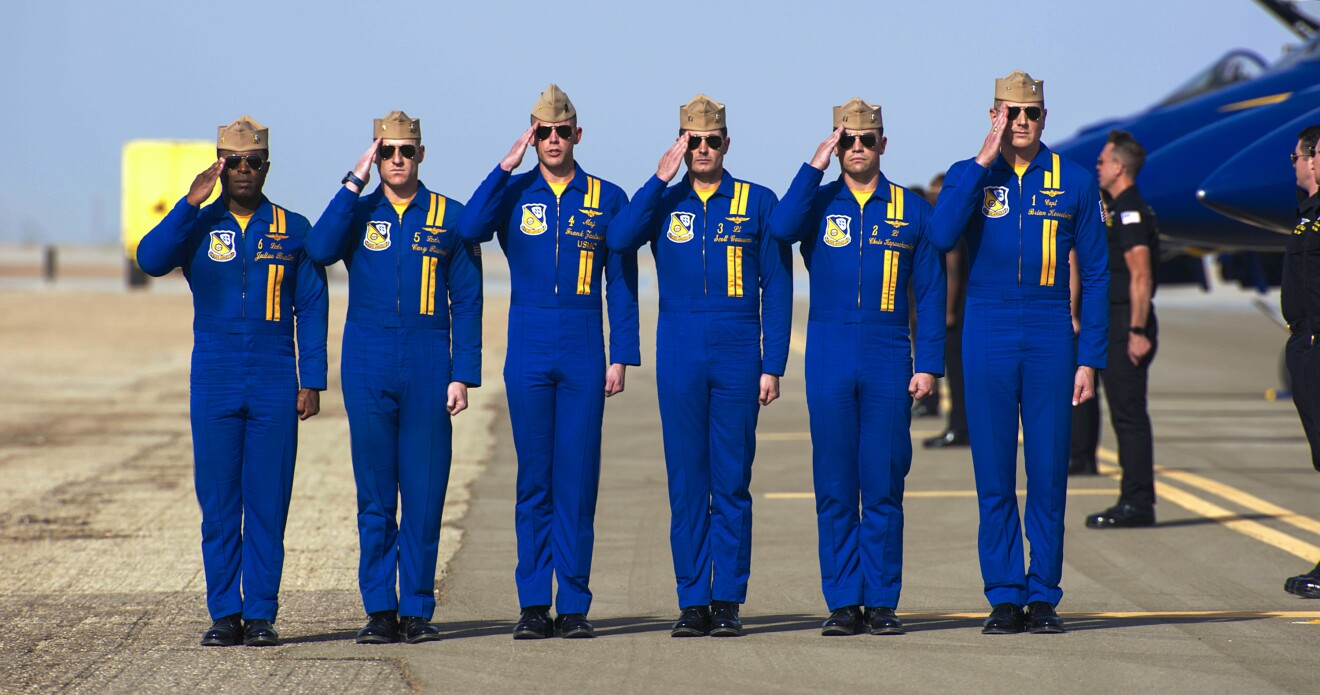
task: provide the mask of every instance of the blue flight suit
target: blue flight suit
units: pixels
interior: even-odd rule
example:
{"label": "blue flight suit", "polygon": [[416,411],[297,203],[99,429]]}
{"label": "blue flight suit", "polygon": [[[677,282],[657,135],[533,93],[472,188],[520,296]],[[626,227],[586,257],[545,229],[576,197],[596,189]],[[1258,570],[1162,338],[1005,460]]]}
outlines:
{"label": "blue flight suit", "polygon": [[361,197],[346,187],[338,191],[308,237],[308,252],[326,266],[342,259],[349,273],[349,303],[344,334],[341,369],[345,406],[349,420],[353,467],[357,490],[360,550],[359,585],[367,613],[394,610],[430,621],[435,609],[435,578],[441,520],[452,455],[452,425],[445,405],[450,382],[480,386],[482,298],[480,253],[476,246],[462,242],[455,228],[464,206],[420,185],[401,216],[380,189]]}
{"label": "blue flight suit", "polygon": [[516,580],[521,608],[552,605],[552,578],[558,581],[557,613],[587,613],[591,600],[589,579],[594,539],[594,518],[598,488],[606,370],[601,306],[602,273],[608,282],[610,363],[640,365],[636,291],[637,271],[635,254],[611,254],[605,244],[606,227],[628,200],[616,185],[585,173],[580,165],[559,198],[540,174],[540,168],[515,176],[497,166],[473,194],[459,227],[465,241],[484,242],[496,235],[510,266],[511,294],[504,378],[518,463],[515,516],[518,552]]}
{"label": "blue flight suit", "polygon": [[930,241],[931,207],[924,199],[880,175],[877,186],[863,207],[841,178],[821,187],[822,171],[804,163],[771,220],[771,233],[782,242],[798,242],[810,279],[810,305],[805,362],[823,593],[831,611],[848,606],[896,607],[901,589],[904,480],[912,464],[910,383],[914,367],[909,318],[908,285],[915,285],[917,338],[915,348],[915,371],[941,376],[944,357],[946,285],[944,262]]}
{"label": "blue flight suit", "polygon": [[714,600],[744,603],[750,571],[752,518],[751,472],[755,451],[761,374],[783,375],[787,361],[792,309],[792,270],[790,249],[772,239],[766,228],[777,199],[769,189],[733,177],[726,170],[717,189],[705,203],[695,192],[688,177],[670,187],[653,175],[611,224],[606,239],[612,251],[631,254],[648,241],[656,260],[660,295],[656,367],[671,512],[671,545],[680,607],[707,606]]}
{"label": "blue flight suit", "polygon": [[[1079,364],[1104,369],[1107,355],[1109,286],[1107,241],[1097,183],[1090,171],[1042,146],[1021,178],[1001,156],[988,170],[969,158],[950,167],[937,204],[933,240],[945,252],[966,234],[970,265],[963,341],[967,414],[980,512],[978,544],[986,596],[991,604],[1045,601],[1055,606],[1061,598],[1062,549],[1074,376]],[[1019,412],[1023,431],[1027,493],[1023,522],[1031,549],[1030,568],[1025,570],[1016,489],[1017,448]],[[1069,251],[1077,249],[1081,281],[1080,334],[1074,337],[1070,315]]]}
{"label": "blue flight suit", "polygon": [[180,266],[194,296],[194,343],[190,380],[190,408],[194,455],[194,483],[202,514],[201,531],[208,609],[213,620],[240,613],[245,620],[276,620],[284,554],[283,542],[292,487],[297,445],[297,393],[300,388],[323,390],[326,386],[326,344],[328,301],[324,270],[310,259],[303,246],[310,226],[306,218],[263,200],[243,231],[221,198],[200,210],[181,199],[159,224],[142,239],[137,250],[137,263],[148,275],[161,276]]}

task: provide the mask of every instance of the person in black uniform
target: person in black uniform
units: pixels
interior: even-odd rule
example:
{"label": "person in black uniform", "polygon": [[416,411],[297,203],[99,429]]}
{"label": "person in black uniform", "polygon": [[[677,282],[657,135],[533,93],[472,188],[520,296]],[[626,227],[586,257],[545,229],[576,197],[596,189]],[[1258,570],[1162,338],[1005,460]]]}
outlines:
{"label": "person in black uniform", "polygon": [[[1310,445],[1313,466],[1320,471],[1320,391],[1316,384],[1320,379],[1320,355],[1313,347],[1320,310],[1320,182],[1314,150],[1320,138],[1320,125],[1313,125],[1303,130],[1290,157],[1296,174],[1299,197],[1305,194],[1296,211],[1298,223],[1286,244],[1280,300],[1282,314],[1289,327],[1290,335],[1285,348],[1285,361],[1289,376],[1293,398]],[[1286,579],[1285,591],[1307,598],[1320,598],[1320,563],[1308,573]]]}
{"label": "person in black uniform", "polygon": [[[963,388],[962,363],[962,326],[969,267],[968,262],[966,240],[960,239],[955,247],[944,254],[947,282],[945,375],[942,381],[949,394],[950,404],[946,429],[940,434],[922,441],[924,448],[969,447],[969,439]],[[928,190],[928,200],[934,205],[943,186],[945,174],[941,173],[933,177]]]}
{"label": "person in black uniform", "polygon": [[[1123,472],[1119,500],[1113,507],[1087,517],[1086,524],[1089,528],[1145,527],[1155,525],[1155,501],[1152,430],[1147,407],[1148,370],[1156,352],[1158,331],[1153,301],[1156,285],[1154,269],[1159,255],[1159,234],[1154,214],[1142,197],[1134,181],[1145,161],[1145,150],[1128,132],[1113,130],[1096,163],[1098,183],[1109,199],[1106,223],[1110,252],[1110,300],[1109,353],[1102,381],[1118,443],[1118,459]],[[1094,399],[1073,409],[1073,455],[1069,473],[1094,472],[1095,452],[1099,442],[1099,407]],[[1090,471],[1076,471],[1078,460],[1089,462]]]}

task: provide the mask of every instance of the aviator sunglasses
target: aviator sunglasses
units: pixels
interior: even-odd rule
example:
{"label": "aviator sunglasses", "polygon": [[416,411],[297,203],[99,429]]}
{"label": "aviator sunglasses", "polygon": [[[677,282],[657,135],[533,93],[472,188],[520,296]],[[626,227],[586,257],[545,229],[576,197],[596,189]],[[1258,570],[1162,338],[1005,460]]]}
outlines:
{"label": "aviator sunglasses", "polygon": [[700,148],[703,139],[707,144],[711,150],[717,150],[721,149],[724,139],[721,135],[716,135],[700,136],[694,135],[689,135],[687,141],[687,147],[689,151],[694,151]]}
{"label": "aviator sunglasses", "polygon": [[255,170],[259,169],[265,164],[266,160],[260,155],[242,155],[235,154],[224,157],[224,168],[228,170],[234,170],[238,169],[242,162],[246,161],[250,169]]}
{"label": "aviator sunglasses", "polygon": [[1304,154],[1291,153],[1289,156],[1290,158],[1290,162],[1295,165],[1298,159],[1305,158],[1310,158],[1314,156],[1314,149],[1307,149]]}
{"label": "aviator sunglasses", "polygon": [[535,127],[535,136],[538,141],[542,141],[547,140],[550,136],[552,131],[556,133],[560,139],[567,140],[573,136],[574,130],[573,126],[565,124],[555,126],[543,125]]}
{"label": "aviator sunglasses", "polygon": [[878,141],[878,136],[874,133],[867,133],[859,135],[845,133],[840,136],[838,143],[838,148],[843,151],[850,150],[853,146],[859,139],[864,148],[869,149],[874,149]]}
{"label": "aviator sunglasses", "polygon": [[417,155],[417,146],[410,144],[396,146],[394,145],[380,145],[377,152],[380,159],[385,160],[393,159],[397,147],[400,154],[406,159],[411,160]]}
{"label": "aviator sunglasses", "polygon": [[1018,118],[1019,114],[1025,111],[1028,120],[1032,122],[1038,121],[1042,115],[1042,109],[1039,107],[1031,106],[1025,107],[1011,106],[1007,108],[1007,120],[1014,121]]}

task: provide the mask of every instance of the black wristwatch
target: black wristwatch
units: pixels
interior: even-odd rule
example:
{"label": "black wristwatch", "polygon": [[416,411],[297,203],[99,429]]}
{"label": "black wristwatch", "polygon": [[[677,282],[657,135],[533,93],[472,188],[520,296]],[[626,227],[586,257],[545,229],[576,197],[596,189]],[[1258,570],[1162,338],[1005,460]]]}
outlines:
{"label": "black wristwatch", "polygon": [[365,188],[365,182],[354,174],[354,173],[351,169],[341,181],[341,184],[346,184],[351,182],[357,186],[360,191]]}
{"label": "black wristwatch", "polygon": [[1130,334],[1138,335],[1142,336],[1146,336],[1147,332],[1145,327],[1141,326],[1130,326],[1129,330]]}

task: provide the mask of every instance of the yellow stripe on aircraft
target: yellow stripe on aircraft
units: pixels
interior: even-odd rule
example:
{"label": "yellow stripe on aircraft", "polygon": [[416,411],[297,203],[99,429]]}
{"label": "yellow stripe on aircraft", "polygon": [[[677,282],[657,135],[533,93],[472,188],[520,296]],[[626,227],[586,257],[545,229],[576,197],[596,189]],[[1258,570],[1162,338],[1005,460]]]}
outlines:
{"label": "yellow stripe on aircraft", "polygon": [[1218,110],[1221,112],[1230,112],[1243,110],[1280,103],[1290,98],[1293,92],[1285,92],[1232,103],[1221,106]]}

